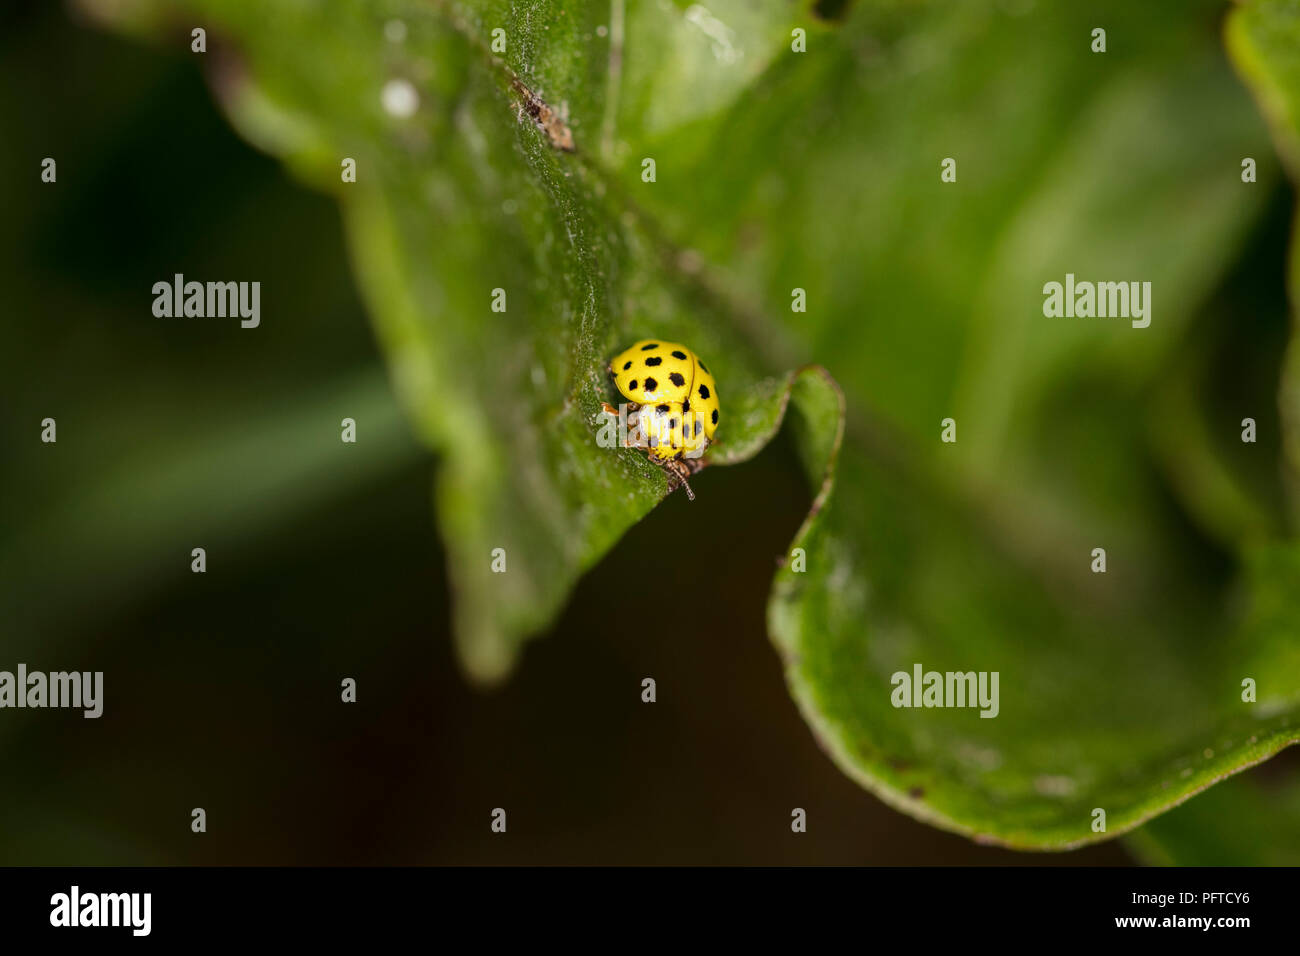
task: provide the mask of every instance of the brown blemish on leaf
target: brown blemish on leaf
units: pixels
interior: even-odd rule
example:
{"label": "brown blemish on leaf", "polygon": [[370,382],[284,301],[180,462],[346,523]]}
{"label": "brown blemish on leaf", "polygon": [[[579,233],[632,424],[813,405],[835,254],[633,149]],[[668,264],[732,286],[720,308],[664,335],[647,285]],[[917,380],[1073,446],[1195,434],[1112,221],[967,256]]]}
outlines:
{"label": "brown blemish on leaf", "polygon": [[510,83],[511,87],[520,99],[519,109],[521,117],[525,112],[548,137],[553,147],[566,152],[575,152],[575,147],[571,131],[562,115],[550,106],[516,77],[512,77]]}
{"label": "brown blemish on leaf", "polygon": [[820,20],[830,22],[837,22],[845,19],[853,0],[818,0],[813,5],[812,14]]}
{"label": "brown blemish on leaf", "polygon": [[917,786],[909,789],[907,794],[910,798],[919,800],[924,796],[925,792],[922,787]]}

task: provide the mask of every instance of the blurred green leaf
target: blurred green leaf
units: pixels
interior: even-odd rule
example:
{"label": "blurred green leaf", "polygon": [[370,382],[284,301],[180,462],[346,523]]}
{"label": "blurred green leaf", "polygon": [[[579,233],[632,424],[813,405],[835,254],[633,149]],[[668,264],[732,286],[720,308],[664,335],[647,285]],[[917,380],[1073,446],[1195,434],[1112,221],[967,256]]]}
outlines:
{"label": "blurred green leaf", "polygon": [[[0,556],[0,576],[6,583],[0,610],[12,629],[5,646],[19,658],[52,650],[53,635],[66,632],[68,623],[93,621],[119,607],[123,594],[136,594],[150,584],[189,572],[192,547],[204,546],[211,562],[220,562],[258,530],[281,525],[296,516],[337,499],[345,490],[366,485],[418,452],[381,373],[373,369],[321,391],[300,393],[276,411],[247,410],[247,417],[232,426],[190,409],[181,422],[156,424],[143,456],[114,460],[104,449],[131,449],[130,429],[145,406],[116,405],[117,421],[97,422],[102,449],[80,431],[86,420],[60,416],[61,443],[49,446],[46,459],[62,455],[46,466],[79,476],[55,504],[16,519]],[[341,459],[338,423],[349,414],[363,423],[367,454]],[[76,601],[51,600],[51,582],[75,581]],[[239,400],[225,394],[227,411]]]}
{"label": "blurred green leaf", "polygon": [[1294,176],[1300,176],[1300,64],[1295,55],[1300,43],[1300,12],[1290,0],[1251,0],[1237,6],[1229,17],[1226,32],[1226,42],[1235,65],[1250,86],[1262,110],[1270,122],[1280,154]]}
{"label": "blurred green leaf", "polygon": [[[715,462],[741,461],[771,437],[789,397],[801,454],[817,499],[797,542],[808,563],[778,572],[768,616],[796,698],[824,746],[847,773],[897,807],[941,826],[1014,847],[1061,848],[1115,835],[1295,740],[1300,671],[1287,640],[1295,625],[1296,549],[1274,507],[1247,507],[1210,441],[1196,440],[1191,455],[1226,488],[1200,507],[1195,483],[1171,493],[1160,436],[1159,397],[1184,380],[1176,352],[1259,212],[1273,177],[1262,125],[1222,59],[1214,4],[1109,5],[1106,10],[890,2],[855,5],[840,26],[818,25],[801,8],[742,4],[435,4],[391,1],[342,6],[196,0],[190,7],[238,52],[214,57],[216,88],[241,131],[343,202],[357,271],[404,405],[442,459],[436,498],[455,591],[458,641],[467,670],[484,680],[504,675],[525,639],[551,622],[577,578],[664,494],[664,476],[635,452],[595,446],[606,358],[639,336],[661,336],[691,343],[717,372],[725,412]],[[1044,319],[1041,286],[1065,276],[1153,282],[1152,327],[1137,331],[1122,321]],[[997,720],[966,710],[895,710],[889,675],[917,663],[929,670],[999,671],[1003,695]],[[184,36],[191,20],[154,3],[96,0],[90,5],[124,27]],[[564,154],[525,116],[516,79],[566,121],[578,151]],[[408,84],[419,104],[410,116],[381,108],[391,83]],[[1239,579],[1215,562],[1203,535],[1242,549]],[[1261,184],[1241,184],[1238,163],[1259,156]],[[1106,22],[1110,52],[1090,53],[1091,28]],[[832,370],[848,401],[820,370],[781,374],[812,360]],[[1092,547],[1108,549],[1108,574],[1089,573]],[[957,419],[958,443],[939,442],[940,419]],[[339,182],[342,157],[357,159],[358,183]],[[490,553],[505,548],[510,573],[492,575]],[[791,52],[792,28],[808,29],[808,53]],[[1259,702],[1242,703],[1240,680],[1258,680]],[[939,181],[943,158],[958,159],[957,183]],[[493,289],[506,289],[508,312],[490,312]],[[792,289],[807,291],[808,312],[791,312]],[[642,159],[656,160],[656,182],[641,181]],[[1093,808],[1107,810],[1107,830],[1092,832]]]}
{"label": "blurred green leaf", "polygon": [[1294,774],[1284,781],[1262,781],[1252,774],[1233,778],[1134,831],[1124,840],[1142,861],[1152,866],[1294,866],[1300,855],[1300,778]]}
{"label": "blurred green leaf", "polygon": [[[1293,181],[1300,181],[1300,8],[1285,0],[1256,0],[1236,8],[1227,23],[1226,41],[1234,63],[1251,89],[1263,113],[1268,117],[1277,147]],[[1284,445],[1293,513],[1300,516],[1300,342],[1293,336],[1287,355],[1280,398]],[[1292,241],[1289,286],[1292,303],[1300,300],[1300,247]]]}
{"label": "blurred green leaf", "polygon": [[[1293,772],[1283,780],[1240,777],[1134,831],[1127,841],[1142,860],[1155,865],[1293,865],[1300,854],[1300,780]],[[1225,34],[1228,51],[1271,125],[1277,148],[1294,180],[1300,175],[1300,7],[1284,0],[1257,0],[1237,6],[1228,18]],[[1255,554],[1257,579],[1268,582],[1257,595],[1254,639],[1240,648],[1244,663],[1263,674],[1290,674],[1300,670],[1300,644],[1295,640],[1300,614],[1300,552],[1293,546]],[[1300,375],[1294,338],[1284,368],[1280,395],[1286,470],[1293,509],[1300,501],[1295,492],[1300,463]],[[1188,462],[1193,481],[1201,488],[1200,501],[1221,496],[1237,498],[1225,511],[1246,518],[1258,505],[1209,463]],[[1300,289],[1300,264],[1293,242],[1290,282],[1292,300]],[[1180,390],[1170,409],[1188,408],[1193,398]],[[1260,565],[1281,564],[1281,568],[1259,569]]]}
{"label": "blurred green leaf", "polygon": [[[64,21],[64,9],[52,8],[8,34],[0,66],[0,108],[14,137],[60,159],[58,186],[10,191],[0,249],[8,264],[5,347],[0,349],[0,376],[6,383],[0,427],[0,618],[8,661],[67,660],[108,640],[116,621],[199,583],[190,572],[191,548],[206,546],[213,570],[238,567],[315,510],[326,512],[408,464],[428,458],[398,406],[351,282],[333,201],[292,187],[280,167],[237,141],[218,112],[200,107],[209,91],[192,63]],[[152,283],[179,271],[205,278],[241,276],[264,279],[262,309],[276,319],[250,331],[231,321],[160,321],[150,313]],[[28,151],[15,148],[0,160],[6,178],[27,180]],[[62,77],[38,103],[22,91],[26,80],[47,71]],[[359,419],[360,444],[340,443],[340,419]],[[58,420],[58,444],[38,440],[46,415]],[[0,721],[6,744],[25,718]],[[291,221],[293,242],[266,222]]]}

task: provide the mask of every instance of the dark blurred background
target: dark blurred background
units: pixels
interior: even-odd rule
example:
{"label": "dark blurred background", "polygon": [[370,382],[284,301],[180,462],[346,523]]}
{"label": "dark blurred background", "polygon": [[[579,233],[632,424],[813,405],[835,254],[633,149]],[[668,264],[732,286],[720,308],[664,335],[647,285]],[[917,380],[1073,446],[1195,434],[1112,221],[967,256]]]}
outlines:
{"label": "dark blurred background", "polygon": [[[673,495],[584,578],[554,630],[528,647],[516,676],[495,692],[468,687],[453,661],[444,559],[431,513],[433,459],[417,446],[389,396],[384,367],[352,283],[337,210],[236,137],[219,114],[193,58],[166,54],[93,29],[53,3],[6,5],[0,50],[4,208],[3,458],[4,618],[0,625],[0,668],[103,670],[106,704],[99,721],[68,711],[0,712],[0,864],[121,864],[730,863],[741,864],[1130,863],[1119,841],[1068,854],[1021,854],[971,843],[889,809],[834,768],[795,709],[766,636],[763,601],[773,573],[811,498],[785,437],[744,468],[714,469],[695,479],[696,502]],[[686,627],[625,627],[624,583],[658,566],[652,542],[681,532],[687,512],[717,597]],[[252,335],[221,319],[159,324],[151,318],[152,284],[177,272],[204,279],[263,278],[263,314],[281,316]],[[1275,290],[1284,248],[1290,198],[1281,196],[1227,290]],[[1283,342],[1285,306],[1270,300],[1258,341]],[[339,443],[338,420],[358,418],[358,444]],[[39,443],[40,420],[58,419],[58,445]],[[207,574],[189,573],[191,547],[207,547]],[[57,158],[58,184],[39,183],[44,156]],[[492,808],[508,810],[508,834],[489,832]],[[791,808],[808,810],[808,833],[790,833]],[[340,703],[342,678],[357,679],[358,703]],[[206,808],[208,833],[190,832],[192,807]],[[641,703],[640,681],[657,680],[658,703]],[[697,584],[694,569],[680,568],[667,586]]]}

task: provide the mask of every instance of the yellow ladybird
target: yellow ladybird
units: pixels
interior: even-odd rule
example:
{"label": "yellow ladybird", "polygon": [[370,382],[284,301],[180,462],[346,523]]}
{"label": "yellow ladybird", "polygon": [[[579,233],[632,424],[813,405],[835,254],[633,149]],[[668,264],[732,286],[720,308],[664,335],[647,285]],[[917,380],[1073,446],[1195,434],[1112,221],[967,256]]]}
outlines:
{"label": "yellow ladybird", "polygon": [[[626,398],[627,446],[639,448],[669,472],[672,489],[682,484],[692,501],[694,496],[686,478],[704,467],[703,455],[713,440],[719,423],[720,405],[713,375],[693,351],[682,345],[655,339],[639,341],[614,357],[609,364],[609,371],[619,392]],[[606,404],[604,411],[617,416],[618,410]]]}

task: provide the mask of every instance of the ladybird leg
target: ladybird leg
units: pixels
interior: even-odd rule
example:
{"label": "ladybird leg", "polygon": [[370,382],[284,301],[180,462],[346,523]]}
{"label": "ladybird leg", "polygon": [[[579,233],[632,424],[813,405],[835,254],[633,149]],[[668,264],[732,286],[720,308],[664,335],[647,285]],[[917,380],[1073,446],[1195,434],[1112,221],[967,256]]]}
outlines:
{"label": "ladybird leg", "polygon": [[634,432],[633,415],[630,406],[624,405],[625,411],[620,419],[620,428],[623,435],[622,446],[626,448],[635,447],[632,438]]}
{"label": "ladybird leg", "polygon": [[665,463],[665,469],[669,474],[669,495],[679,486],[683,487],[690,502],[695,500],[694,494],[687,480],[689,470],[680,459]]}
{"label": "ladybird leg", "polygon": [[[601,403],[603,413],[617,418],[621,417],[618,409],[606,402]],[[629,436],[625,437],[621,447],[635,447]]]}

